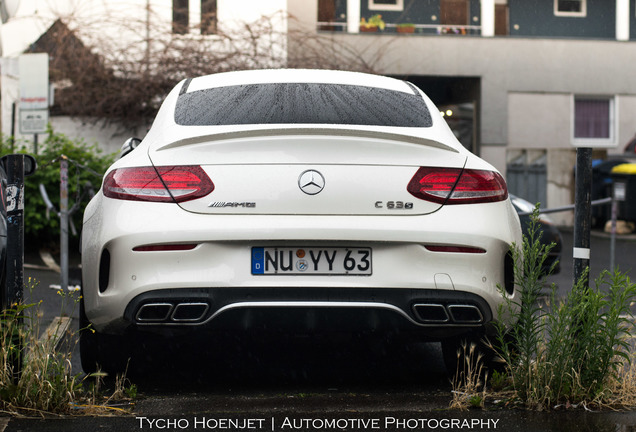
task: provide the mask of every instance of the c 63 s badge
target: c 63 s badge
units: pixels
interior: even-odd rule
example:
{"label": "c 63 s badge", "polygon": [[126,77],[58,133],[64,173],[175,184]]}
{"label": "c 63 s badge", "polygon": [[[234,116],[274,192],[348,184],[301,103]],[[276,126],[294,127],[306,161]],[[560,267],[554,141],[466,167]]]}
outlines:
{"label": "c 63 s badge", "polygon": [[375,201],[375,208],[379,209],[384,208],[394,210],[409,210],[413,209],[413,202],[393,201]]}
{"label": "c 63 s badge", "polygon": [[239,207],[248,208],[255,208],[256,204],[255,202],[213,202],[208,205],[208,207],[219,208],[223,208],[230,207],[235,208]]}

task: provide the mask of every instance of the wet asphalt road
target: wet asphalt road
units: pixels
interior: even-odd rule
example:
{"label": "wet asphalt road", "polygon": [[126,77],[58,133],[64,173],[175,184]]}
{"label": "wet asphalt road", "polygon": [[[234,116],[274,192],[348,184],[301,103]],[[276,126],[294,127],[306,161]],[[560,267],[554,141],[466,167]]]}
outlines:
{"label": "wet asphalt road", "polygon": [[[301,430],[332,430],[327,419],[346,421],[344,430],[390,430],[413,431],[440,430],[569,431],[636,431],[636,413],[596,413],[578,412],[531,413],[517,410],[459,412],[446,410],[451,399],[451,391],[438,343],[405,345],[382,340],[314,338],[260,340],[228,340],[187,343],[171,346],[150,343],[138,352],[148,360],[133,376],[141,395],[130,416],[101,418],[86,417],[59,419],[0,419],[0,432],[29,431],[59,431],[218,430],[254,430],[258,431]],[[39,282],[27,297],[35,302],[43,300],[40,312],[42,329],[56,316],[67,315],[74,318],[72,328],[77,330],[77,308],[72,297],[60,295],[48,285],[59,284],[59,275],[49,270],[29,268],[25,270],[25,280],[31,277]],[[549,278],[558,285],[559,296],[564,294],[572,287],[572,233],[565,231],[561,273]],[[592,239],[591,277],[609,266],[609,238],[596,234]],[[615,261],[621,270],[630,272],[636,261],[636,237],[618,239]],[[80,374],[79,353],[75,348],[72,358],[73,370]],[[26,261],[38,261],[37,256],[28,255]]]}
{"label": "wet asphalt road", "polygon": [[[594,282],[603,271],[610,268],[611,239],[610,235],[598,230],[594,230],[591,237],[590,258],[590,281]],[[561,229],[563,244],[561,257],[560,261],[561,265],[561,272],[548,278],[548,282],[557,284],[560,296],[566,295],[572,287],[573,275],[573,259],[572,255],[573,243],[573,234],[571,229]],[[628,274],[632,280],[636,277],[636,234],[616,236],[615,252],[615,267],[620,271]]]}

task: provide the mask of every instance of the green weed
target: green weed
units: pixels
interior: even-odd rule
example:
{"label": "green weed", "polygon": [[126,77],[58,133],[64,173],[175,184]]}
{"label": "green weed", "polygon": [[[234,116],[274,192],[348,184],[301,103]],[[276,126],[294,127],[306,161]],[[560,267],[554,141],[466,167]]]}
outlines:
{"label": "green weed", "polygon": [[520,294],[514,299],[506,297],[506,304],[499,312],[500,317],[511,316],[513,321],[499,323],[495,345],[506,365],[506,370],[517,397],[528,407],[538,409],[548,409],[561,404],[568,406],[581,403],[602,405],[616,399],[613,389],[616,381],[622,379],[621,373],[630,362],[630,351],[629,338],[634,326],[629,305],[636,297],[636,287],[627,276],[617,271],[613,273],[603,272],[593,287],[587,288],[583,282],[588,276],[587,271],[566,297],[558,299],[555,286],[548,290],[550,301],[548,307],[540,307],[538,300],[545,292],[546,286],[545,279],[546,273],[541,270],[545,259],[552,246],[541,245],[536,220],[539,213],[536,209],[529,235],[524,239],[521,252],[515,249],[516,281]]}

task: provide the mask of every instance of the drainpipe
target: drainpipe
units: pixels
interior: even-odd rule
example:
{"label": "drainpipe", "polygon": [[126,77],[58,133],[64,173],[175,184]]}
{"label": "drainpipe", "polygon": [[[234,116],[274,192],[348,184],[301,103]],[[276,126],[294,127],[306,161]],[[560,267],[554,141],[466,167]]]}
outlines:
{"label": "drainpipe", "polygon": [[347,33],[359,33],[359,25],[361,16],[361,5],[360,0],[347,0]]}
{"label": "drainpipe", "polygon": [[619,41],[629,41],[630,37],[630,0],[616,0],[616,39]]}
{"label": "drainpipe", "polygon": [[495,0],[481,0],[481,33],[482,37],[493,37],[495,34]]}

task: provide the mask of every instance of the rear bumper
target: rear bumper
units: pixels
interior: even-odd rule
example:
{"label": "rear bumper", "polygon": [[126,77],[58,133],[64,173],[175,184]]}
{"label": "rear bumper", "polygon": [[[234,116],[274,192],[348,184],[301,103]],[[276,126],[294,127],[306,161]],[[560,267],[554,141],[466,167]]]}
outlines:
{"label": "rear bumper", "polygon": [[[520,229],[511,222],[516,215],[507,201],[477,207],[470,214],[472,220],[468,224],[463,206],[447,206],[432,215],[400,217],[294,216],[213,216],[187,213],[173,205],[157,204],[157,211],[139,218],[127,217],[148,209],[135,202],[117,202],[105,206],[100,217],[85,218],[82,250],[83,292],[87,317],[99,332],[120,333],[131,327],[161,329],[232,327],[285,325],[302,326],[310,330],[317,324],[347,329],[384,327],[416,330],[431,334],[437,331],[479,327],[492,320],[503,299],[498,287],[506,284],[506,259],[511,243],[520,241]],[[276,246],[329,246],[368,247],[373,249],[373,274],[362,276],[256,276],[251,273],[251,247]],[[137,246],[157,243],[196,243],[195,249],[183,251],[135,252]],[[425,245],[462,245],[483,249],[485,253],[447,253],[428,250]],[[108,251],[108,266],[103,261],[104,251]],[[345,321],[337,316],[352,317]]]}
{"label": "rear bumper", "polygon": [[477,295],[466,292],[404,289],[368,289],[334,288],[324,289],[296,287],[283,289],[261,288],[220,288],[159,290],[142,294],[133,299],[126,308],[124,315],[125,326],[145,330],[162,332],[195,327],[214,330],[273,331],[311,332],[316,331],[415,331],[432,338],[440,336],[440,331],[447,333],[450,328],[459,332],[480,328],[492,320],[493,316],[488,303]]}

